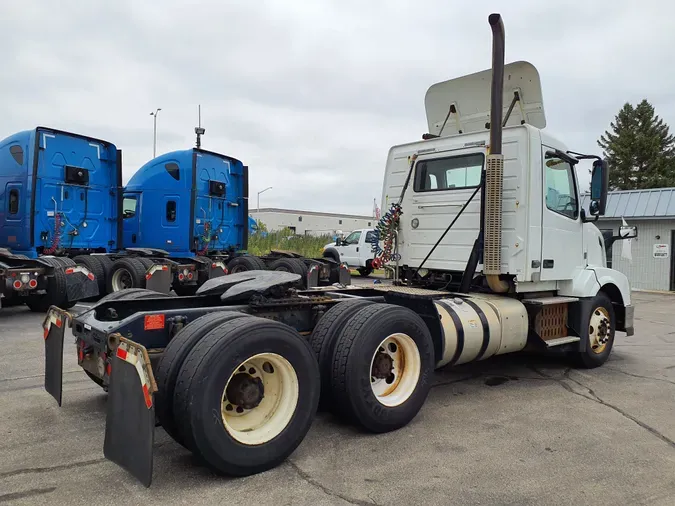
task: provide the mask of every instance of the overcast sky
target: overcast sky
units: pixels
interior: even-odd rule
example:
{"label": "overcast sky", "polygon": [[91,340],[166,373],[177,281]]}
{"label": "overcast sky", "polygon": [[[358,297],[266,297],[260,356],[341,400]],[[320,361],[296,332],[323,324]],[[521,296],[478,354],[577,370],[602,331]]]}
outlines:
{"label": "overcast sky", "polygon": [[162,107],[158,117],[158,153],[193,147],[198,104],[202,104],[203,148],[237,157],[250,167],[251,209],[258,191],[270,185],[273,189],[261,195],[261,206],[369,214],[375,197],[379,203],[386,154],[391,145],[417,140],[426,130],[423,96],[430,84],[490,67],[491,40],[487,16],[495,10],[503,15],[506,29],[506,61],[529,60],[540,71],[548,129],[577,151],[601,153],[596,142],[624,102],[648,98],[665,121],[675,128],[675,73],[672,69],[675,5],[660,0],[624,1],[591,0],[569,2],[519,1],[460,2],[411,0],[329,1],[158,0],[99,2],[82,0],[2,1],[0,44],[4,57],[0,79],[0,137],[41,124],[110,140],[123,150],[125,182],[152,154],[152,109]]}

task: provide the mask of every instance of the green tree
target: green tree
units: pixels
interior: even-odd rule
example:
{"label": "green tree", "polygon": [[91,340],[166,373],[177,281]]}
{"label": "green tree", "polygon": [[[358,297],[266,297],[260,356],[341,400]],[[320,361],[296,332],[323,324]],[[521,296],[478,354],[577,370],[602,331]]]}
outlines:
{"label": "green tree", "polygon": [[670,134],[668,125],[656,114],[653,106],[645,98],[635,107],[626,102],[610,124],[610,129],[598,139],[598,144],[603,150],[603,155],[609,163],[609,186],[611,190],[622,190],[656,188],[675,186],[675,138]]}

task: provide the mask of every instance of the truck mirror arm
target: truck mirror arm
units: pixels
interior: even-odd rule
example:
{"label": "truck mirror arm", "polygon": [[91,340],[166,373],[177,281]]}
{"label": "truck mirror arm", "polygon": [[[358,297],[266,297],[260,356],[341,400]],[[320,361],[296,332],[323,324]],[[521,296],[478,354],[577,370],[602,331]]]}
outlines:
{"label": "truck mirror arm", "polygon": [[593,223],[597,221],[598,221],[599,215],[595,215],[593,219],[590,219],[587,217],[585,209],[581,208],[580,213],[581,221],[584,223]]}

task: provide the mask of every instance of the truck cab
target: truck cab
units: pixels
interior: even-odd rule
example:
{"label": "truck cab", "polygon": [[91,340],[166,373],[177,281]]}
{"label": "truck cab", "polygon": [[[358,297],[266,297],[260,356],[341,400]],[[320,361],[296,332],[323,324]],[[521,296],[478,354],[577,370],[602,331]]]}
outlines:
{"label": "truck cab", "polygon": [[[594,297],[602,290],[612,299],[618,318],[617,329],[632,327],[632,309],[629,282],[624,274],[607,268],[603,236],[593,222],[604,212],[607,192],[608,166],[601,158],[571,152],[565,144],[545,131],[546,121],[538,71],[531,63],[520,61],[503,66],[504,77],[498,107],[506,118],[496,143],[490,128],[492,71],[488,70],[432,85],[427,92],[425,102],[429,132],[419,141],[391,147],[387,160],[382,199],[383,209],[398,205],[402,211],[396,239],[399,258],[390,262],[401,278],[422,280],[429,285],[479,290],[519,297],[543,296],[568,297],[572,302]],[[582,209],[577,163],[584,158],[594,159],[591,189],[592,209]],[[622,238],[634,237],[638,231],[634,227],[621,233]]]}
{"label": "truck cab", "polygon": [[323,251],[323,256],[327,258],[331,258],[337,262],[347,263],[348,267],[356,269],[361,276],[367,277],[372,273],[373,269],[372,262],[374,255],[372,248],[373,241],[376,238],[375,229],[359,229],[353,231],[343,238],[337,237],[335,242],[325,245]]}

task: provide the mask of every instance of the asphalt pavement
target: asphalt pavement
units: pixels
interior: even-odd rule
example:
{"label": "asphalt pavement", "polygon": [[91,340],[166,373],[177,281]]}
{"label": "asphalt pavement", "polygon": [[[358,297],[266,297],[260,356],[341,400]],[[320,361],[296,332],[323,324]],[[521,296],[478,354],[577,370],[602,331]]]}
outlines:
{"label": "asphalt pavement", "polygon": [[306,439],[287,462],[268,472],[235,480],[214,475],[193,459],[190,453],[167,436],[161,428],[156,431],[154,481],[148,490],[102,456],[106,394],[77,367],[73,337],[66,338],[63,408],[59,408],[43,388],[44,357],[41,316],[19,307],[0,310],[0,504],[120,504],[424,505],[604,505],[675,505],[675,296],[636,293],[636,335],[628,338],[620,333],[609,363],[595,370],[574,370],[564,361],[520,354],[510,355],[436,372],[434,388],[420,414],[407,427],[390,434],[372,435],[341,423],[328,414],[320,413]]}

